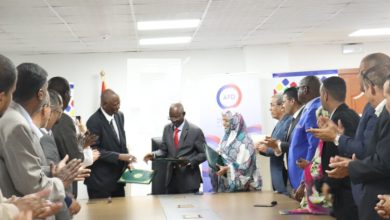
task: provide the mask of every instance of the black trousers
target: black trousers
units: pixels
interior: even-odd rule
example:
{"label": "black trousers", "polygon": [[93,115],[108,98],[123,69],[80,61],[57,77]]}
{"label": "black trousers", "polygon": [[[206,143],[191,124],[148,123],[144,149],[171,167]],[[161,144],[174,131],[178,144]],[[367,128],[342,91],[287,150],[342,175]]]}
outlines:
{"label": "black trousers", "polygon": [[358,220],[358,211],[352,196],[352,191],[348,189],[349,190],[340,190],[336,193],[334,195],[333,210],[334,218],[335,216],[337,220]]}
{"label": "black trousers", "polygon": [[168,185],[167,188],[167,194],[180,194],[191,193],[195,193],[199,192],[199,188],[193,189],[189,189],[188,186],[185,185],[185,181],[183,180],[184,176],[180,174],[182,173],[176,168],[174,168],[173,171],[171,180]]}
{"label": "black trousers", "polygon": [[88,187],[87,188],[89,199],[105,198],[112,197],[124,197],[125,195],[124,185],[122,184],[116,184],[116,185],[115,189],[109,192],[108,192],[104,189],[97,190],[92,188]]}

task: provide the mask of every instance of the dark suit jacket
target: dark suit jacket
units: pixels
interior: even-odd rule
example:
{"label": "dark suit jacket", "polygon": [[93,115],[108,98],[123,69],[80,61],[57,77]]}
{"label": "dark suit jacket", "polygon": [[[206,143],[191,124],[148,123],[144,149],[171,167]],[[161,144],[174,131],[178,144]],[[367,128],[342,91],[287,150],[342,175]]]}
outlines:
{"label": "dark suit jacket", "polygon": [[286,157],[288,158],[288,153],[291,140],[291,135],[293,132],[295,128],[295,127],[299,121],[303,110],[303,108],[297,111],[300,111],[296,118],[294,120],[293,117],[291,123],[291,127],[288,131],[286,135],[281,141],[281,149],[283,153],[286,153]]}
{"label": "dark suit jacket", "polygon": [[375,114],[375,109],[368,103],[365,107],[361,118],[358,127],[354,136],[350,136],[345,134],[340,136],[339,141],[339,145],[338,147],[340,155],[346,157],[350,157],[355,153],[358,159],[363,159],[365,155],[367,147],[373,135],[374,130],[378,120],[377,116]]}
{"label": "dark suit jacket", "polygon": [[[270,163],[271,177],[273,189],[280,193],[287,193],[286,185],[287,177],[287,171],[285,167],[284,160],[284,152],[283,154],[279,156],[275,156],[274,152],[272,148],[268,148],[266,153],[259,153],[262,155],[270,157]],[[286,136],[291,123],[292,116],[288,115],[285,115],[276,125],[271,135],[271,137],[277,140],[283,139]]]}
{"label": "dark suit jacket", "polygon": [[55,139],[57,147],[59,152],[60,158],[64,158],[67,153],[69,157],[69,160],[76,158],[77,159],[84,159],[83,152],[81,148],[79,146],[77,141],[77,137],[75,125],[72,119],[69,115],[63,113],[60,119],[57,124],[54,125],[52,129],[53,135]]}
{"label": "dark suit jacket", "polygon": [[[64,158],[67,154],[69,156],[69,160],[74,159],[79,159],[83,160],[84,158],[83,152],[77,141],[77,135],[75,125],[71,117],[67,114],[63,114],[57,124],[53,126],[52,130],[55,141],[59,152],[60,158]],[[71,191],[73,191],[73,195],[77,198],[77,181],[73,182]]]}
{"label": "dark suit jacket", "polygon": [[42,131],[43,136],[41,137],[40,142],[44,153],[48,163],[49,165],[52,161],[52,163],[57,164],[59,163],[61,159],[59,155],[58,149],[57,147],[53,136],[46,133],[44,132],[46,131]]}
{"label": "dark suit jacket", "polygon": [[[48,164],[52,163],[57,164],[60,160],[60,159],[57,147],[53,136],[46,133],[48,132],[42,130],[41,131],[43,135],[40,139],[41,146],[46,158]],[[55,219],[58,220],[70,220],[71,216],[65,201],[62,201],[63,205],[60,210],[60,211],[55,214]],[[67,198],[71,199],[70,197]]]}
{"label": "dark suit jacket", "polygon": [[[354,136],[341,135],[339,139],[339,146],[338,144],[339,155],[346,157],[351,157],[354,153],[358,159],[363,159],[365,156],[368,145],[369,145],[375,129],[375,127],[378,121],[378,118],[375,113],[375,109],[370,105],[372,104],[367,103],[363,111],[363,113],[359,123],[358,127]],[[352,184],[352,191],[353,195],[356,205],[357,205],[361,202],[363,193],[362,184]]]}
{"label": "dark suit jacket", "polygon": [[358,160],[352,161],[349,165],[349,174],[353,183],[363,183],[363,199],[359,206],[359,218],[362,220],[382,219],[377,214],[374,208],[377,202],[377,194],[390,194],[390,149],[389,145],[390,141],[390,116],[385,107],[384,109],[379,117],[377,125],[370,144],[367,149],[366,157],[362,160]]}
{"label": "dark suit jacket", "polygon": [[[340,119],[345,129],[345,135],[350,136],[354,136],[358,126],[360,117],[355,111],[349,108],[346,104],[341,104],[335,111],[332,116],[331,120],[337,124]],[[326,176],[325,170],[329,170],[329,164],[330,158],[336,155],[340,155],[337,146],[332,142],[324,142],[321,158],[321,162],[323,173]],[[346,178],[345,185],[344,187],[350,188],[350,182],[349,178]],[[329,181],[335,181],[338,183],[333,187],[339,187],[340,185],[338,180],[332,179]]]}
{"label": "dark suit jacket", "polygon": [[[351,189],[351,183],[349,177],[341,179],[337,179],[329,178],[324,170],[329,170],[329,164],[330,158],[336,155],[340,155],[337,146],[332,142],[324,142],[322,152],[321,158],[321,162],[324,178],[321,180],[325,182],[330,186],[331,193],[333,194],[333,209],[336,219],[358,219],[358,213],[357,208],[354,202]],[[337,124],[340,119],[345,129],[344,133],[348,136],[354,136],[359,123],[360,116],[345,104],[341,104],[335,111],[331,117],[332,121]],[[322,183],[317,181],[317,185],[318,189]]]}
{"label": "dark suit jacket", "polygon": [[119,132],[120,142],[118,139],[112,128],[100,108],[87,120],[87,127],[89,131],[99,136],[98,141],[91,147],[96,148],[100,151],[100,158],[94,162],[94,163],[91,167],[91,176],[85,180],[86,187],[96,190],[107,190],[107,192],[112,192],[117,185],[117,181],[128,164],[119,160],[119,154],[123,153],[127,154],[128,150],[126,144],[126,138],[124,128],[124,116],[121,111],[113,115]]}
{"label": "dark suit jacket", "polygon": [[[183,182],[182,186],[177,186],[181,188],[179,191],[186,191],[199,189],[202,180],[200,171],[199,164],[205,161],[206,157],[204,149],[205,139],[204,135],[201,129],[185,120],[184,123],[183,129],[181,132],[179,143],[180,148],[177,151],[173,140],[174,129],[173,125],[169,124],[164,127],[161,149],[155,153],[159,156],[164,157],[180,158],[181,157],[186,159],[190,161],[191,165],[186,167],[176,168],[176,171],[179,172]],[[168,162],[167,171],[166,186],[170,185],[173,172],[173,168],[174,164]]]}

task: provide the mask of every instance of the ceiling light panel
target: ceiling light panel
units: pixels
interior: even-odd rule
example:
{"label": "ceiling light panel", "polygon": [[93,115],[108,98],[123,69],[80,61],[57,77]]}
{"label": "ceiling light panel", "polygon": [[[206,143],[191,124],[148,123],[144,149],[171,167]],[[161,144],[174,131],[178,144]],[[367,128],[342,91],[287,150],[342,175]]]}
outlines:
{"label": "ceiling light panel", "polygon": [[360,29],[348,35],[351,37],[356,37],[373,36],[379,36],[390,35],[390,28],[377,28],[373,29]]}
{"label": "ceiling light panel", "polygon": [[144,30],[155,30],[174,29],[193,28],[194,28],[198,27],[200,23],[200,19],[188,19],[186,20],[175,20],[155,21],[149,21],[137,22],[137,29],[141,31]]}
{"label": "ceiling light panel", "polygon": [[175,37],[157,38],[148,38],[140,39],[139,44],[140,45],[157,45],[176,44],[181,44],[190,43],[192,39],[192,38],[187,36],[185,37]]}

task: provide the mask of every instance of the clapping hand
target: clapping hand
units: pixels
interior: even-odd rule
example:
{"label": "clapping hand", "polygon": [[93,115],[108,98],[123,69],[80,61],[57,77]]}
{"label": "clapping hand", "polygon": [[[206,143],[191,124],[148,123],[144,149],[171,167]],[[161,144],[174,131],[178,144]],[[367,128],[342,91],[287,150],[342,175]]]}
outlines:
{"label": "clapping hand", "polygon": [[255,146],[258,152],[262,153],[266,153],[268,148],[265,144],[262,143],[264,142],[257,142]]}
{"label": "clapping hand", "polygon": [[94,144],[95,144],[99,137],[99,136],[88,131],[86,131],[82,140],[82,144],[84,148],[85,148]]}
{"label": "clapping hand", "polygon": [[304,169],[305,169],[305,168],[310,162],[302,158],[301,158],[297,160],[296,163],[299,168]]}
{"label": "clapping hand", "polygon": [[91,170],[86,168],[85,166],[81,166],[78,171],[78,173],[77,177],[73,180],[78,181],[84,181],[85,179],[86,178],[90,176]]}
{"label": "clapping hand", "polygon": [[350,175],[349,174],[348,168],[349,164],[352,160],[356,160],[356,157],[354,153],[352,159],[338,156],[330,158],[330,162],[329,167],[333,168],[332,170],[328,170],[324,171],[328,174],[329,177],[334,178],[339,178],[337,179],[343,178]]}
{"label": "clapping hand", "polygon": [[375,209],[379,215],[383,218],[388,219],[390,219],[390,195],[378,195],[379,202],[376,205]]}
{"label": "clapping hand", "polygon": [[320,117],[317,122],[319,128],[313,128],[307,129],[307,132],[309,132],[313,134],[313,136],[322,140],[331,142],[335,141],[337,135],[343,134],[345,129],[344,128],[342,124],[341,120],[339,120],[337,125],[331,120],[328,118],[321,116]]}
{"label": "clapping hand", "polygon": [[70,185],[75,179],[79,174],[79,170],[81,167],[81,160],[79,159],[74,159],[67,163],[68,159],[69,161],[69,157],[70,156],[66,155],[63,160],[62,160],[56,165],[55,166],[52,162],[51,165],[51,172],[54,177],[57,177],[62,180],[63,183],[65,188],[68,188]]}
{"label": "clapping hand", "polygon": [[[21,212],[25,213],[24,215],[27,214],[31,211],[33,212],[29,215],[31,215],[35,218],[45,218],[54,214],[58,212],[62,206],[62,203],[58,202],[54,203],[45,199],[50,193],[51,189],[44,189],[42,191],[24,196],[25,197],[16,197],[14,196],[9,199],[9,202],[15,205]],[[19,217],[23,217],[23,215],[22,215]]]}

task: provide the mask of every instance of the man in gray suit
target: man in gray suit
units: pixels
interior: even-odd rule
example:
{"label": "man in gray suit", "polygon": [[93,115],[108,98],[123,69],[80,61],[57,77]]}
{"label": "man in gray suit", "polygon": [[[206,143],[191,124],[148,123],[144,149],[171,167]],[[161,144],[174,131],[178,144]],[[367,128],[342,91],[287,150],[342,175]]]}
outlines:
{"label": "man in gray suit", "polygon": [[39,156],[42,152],[39,140],[33,129],[32,115],[41,109],[43,100],[47,97],[47,75],[46,71],[36,64],[29,63],[25,63],[17,66],[18,74],[16,89],[13,95],[13,101],[10,107],[0,120],[0,124],[8,126],[0,126],[0,186],[6,196],[16,195],[20,196],[25,195],[39,191],[49,187],[53,188],[48,198],[52,201],[62,201],[64,198],[64,185],[68,185],[78,173],[77,171],[80,166],[80,161],[71,161],[65,171],[58,174],[58,178],[50,178],[45,175],[42,169],[43,163]]}
{"label": "man in gray suit", "polygon": [[201,129],[185,120],[185,112],[181,103],[175,103],[170,106],[169,113],[169,119],[171,123],[165,126],[162,139],[162,147],[157,151],[152,152],[145,155],[144,160],[146,162],[152,160],[156,157],[165,157],[182,159],[182,161],[178,163],[174,163],[168,162],[167,167],[166,188],[168,194],[189,193],[195,193],[199,191],[200,183],[202,183],[201,173],[199,168],[199,164],[205,161],[206,157],[204,149],[205,139],[204,135]]}
{"label": "man in gray suit", "polygon": [[[47,204],[43,199],[49,192],[49,190],[44,190],[40,192],[32,194],[22,197],[12,197],[11,199],[7,199],[3,197],[1,190],[0,191],[0,219],[5,220],[10,220],[25,214],[24,212],[33,212],[32,215],[34,217],[43,218],[49,216],[58,211],[61,206],[61,203],[57,203]],[[11,61],[6,57],[0,55],[0,119],[7,109],[12,99],[12,93],[14,92],[16,85],[16,71],[15,67]]]}
{"label": "man in gray suit", "polygon": [[[57,92],[53,90],[49,90],[50,101],[50,105],[44,106],[40,113],[41,117],[33,117],[34,122],[36,119],[36,124],[39,124],[42,135],[40,138],[40,142],[45,156],[44,160],[46,160],[48,164],[57,164],[61,162],[61,160],[51,129],[53,125],[57,123],[63,112],[62,107],[63,103],[61,97]],[[66,220],[71,219],[71,215],[77,214],[80,210],[80,205],[74,197],[66,193],[66,197],[62,207],[61,211],[56,214],[56,220]],[[78,177],[89,176],[90,171],[89,169],[81,169],[80,172],[83,170],[84,173]],[[68,191],[71,189],[65,189]]]}
{"label": "man in gray suit", "polygon": [[63,112],[62,107],[63,106],[61,97],[57,92],[53,90],[49,90],[50,102],[51,113],[46,125],[45,128],[42,128],[41,131],[44,135],[40,138],[40,142],[44,152],[46,158],[48,163],[52,163],[56,164],[60,162],[61,159],[58,150],[57,146],[55,142],[53,134],[51,130],[54,125],[58,122]]}

